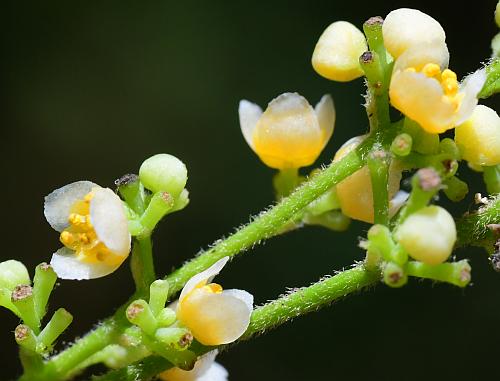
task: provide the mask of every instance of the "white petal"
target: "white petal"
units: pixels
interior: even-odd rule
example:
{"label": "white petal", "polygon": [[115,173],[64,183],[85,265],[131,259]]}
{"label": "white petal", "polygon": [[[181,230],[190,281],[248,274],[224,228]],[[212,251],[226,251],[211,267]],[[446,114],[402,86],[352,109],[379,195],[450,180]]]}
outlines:
{"label": "white petal", "polygon": [[250,316],[252,311],[249,307],[246,300],[240,298],[240,295],[236,296],[231,291],[223,291],[220,293],[209,292],[201,288],[195,290],[180,302],[178,307],[177,314],[180,322],[191,330],[194,337],[201,343],[205,345],[211,345],[228,344],[238,339],[247,330],[250,320]]}
{"label": "white petal", "polygon": [[79,181],[64,186],[55,190],[45,197],[44,210],[44,214],[51,227],[60,232],[69,226],[68,218],[72,207],[76,201],[81,199],[95,187],[99,186],[89,181]]}
{"label": "white petal", "polygon": [[228,373],[226,369],[221,365],[216,362],[214,362],[211,366],[202,376],[197,379],[197,381],[227,381],[228,379]]}
{"label": "white petal", "polygon": [[436,41],[441,42],[445,41],[445,33],[439,22],[430,16],[416,9],[402,8],[391,11],[385,18],[382,28],[384,43],[387,49],[392,56],[397,58],[406,50],[417,44]]}
{"label": "white petal", "polygon": [[186,283],[180,295],[179,300],[181,300],[195,288],[199,283],[203,282],[208,283],[219,273],[229,260],[228,256],[222,258],[215,263],[210,267],[194,276]]}
{"label": "white petal", "polygon": [[446,43],[435,42],[433,43],[429,43],[416,45],[405,51],[395,62],[394,73],[411,67],[416,68],[414,69],[419,70],[428,63],[434,63],[440,66],[441,70],[442,70],[448,67],[449,59],[449,53]]}
{"label": "white petal", "polygon": [[127,256],[130,250],[131,237],[128,228],[128,222],[122,202],[118,196],[113,191],[108,188],[99,188],[92,188],[93,196],[90,202],[90,216],[92,224],[99,240],[103,242],[110,250],[119,255]]}
{"label": "white petal", "polygon": [[50,263],[57,275],[61,279],[76,280],[93,279],[105,276],[113,272],[119,267],[121,263],[116,264],[111,266],[103,263],[93,263],[85,262],[77,258],[77,256],[75,252],[65,247],[63,247],[53,254],[52,258]]}
{"label": "white petal", "polygon": [[457,120],[455,124],[456,126],[466,121],[471,115],[475,108],[478,103],[477,95],[482,89],[487,78],[485,69],[483,68],[466,77],[463,81],[461,85],[461,90],[465,94],[459,109],[457,113]]}
{"label": "white petal", "polygon": [[253,295],[248,292],[244,290],[234,289],[231,289],[223,291],[228,295],[231,295],[243,301],[247,306],[251,314],[252,310],[253,312],[253,307],[254,299]]}
{"label": "white petal", "polygon": [[240,127],[244,137],[249,146],[253,149],[253,132],[257,124],[257,123],[263,112],[261,108],[257,104],[250,102],[246,100],[241,100],[239,104],[239,110],[238,108]]}
{"label": "white petal", "polygon": [[405,203],[409,197],[409,193],[404,191],[398,191],[394,197],[390,200],[389,207],[389,215],[390,217],[394,216]]}
{"label": "white petal", "polygon": [[315,107],[315,112],[318,119],[319,125],[323,132],[324,136],[325,146],[333,133],[335,124],[336,114],[334,103],[332,98],[329,94],[325,94],[321,99]]}

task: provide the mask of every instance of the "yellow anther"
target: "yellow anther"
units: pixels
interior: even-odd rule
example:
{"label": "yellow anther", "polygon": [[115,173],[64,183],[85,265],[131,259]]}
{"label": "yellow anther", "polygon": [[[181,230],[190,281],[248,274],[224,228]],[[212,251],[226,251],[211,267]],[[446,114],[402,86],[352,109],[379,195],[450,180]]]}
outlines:
{"label": "yellow anther", "polygon": [[215,283],[212,283],[205,286],[204,285],[204,289],[212,293],[216,293],[217,294],[222,292],[223,290],[223,289],[219,284]]}
{"label": "yellow anther", "polygon": [[85,216],[85,220],[86,228],[90,230],[91,228],[92,230],[93,226],[91,222],[90,215],[88,214],[86,215]]}
{"label": "yellow anther", "polygon": [[67,231],[63,231],[60,235],[60,241],[65,245],[69,245],[73,243],[74,241],[74,235]]}
{"label": "yellow anther", "polygon": [[93,193],[91,192],[84,196],[84,202],[88,203],[92,200],[93,196]]}
{"label": "yellow anther", "polygon": [[446,69],[442,72],[441,77],[443,81],[445,81],[451,79],[455,81],[457,81],[457,77],[456,73],[449,69]]}
{"label": "yellow anther", "polygon": [[80,233],[78,236],[79,239],[82,243],[86,244],[90,242],[90,240],[87,234],[84,233]]}
{"label": "yellow anther", "polygon": [[85,217],[76,213],[71,213],[69,216],[69,220],[70,224],[78,226],[79,225],[85,222]]}
{"label": "yellow anther", "polygon": [[455,95],[458,91],[459,88],[458,83],[456,79],[449,78],[442,80],[442,85],[444,90],[447,95]]}
{"label": "yellow anther", "polygon": [[438,65],[434,63],[429,63],[425,65],[422,70],[422,73],[429,77],[434,77],[440,74],[441,72],[439,65]]}

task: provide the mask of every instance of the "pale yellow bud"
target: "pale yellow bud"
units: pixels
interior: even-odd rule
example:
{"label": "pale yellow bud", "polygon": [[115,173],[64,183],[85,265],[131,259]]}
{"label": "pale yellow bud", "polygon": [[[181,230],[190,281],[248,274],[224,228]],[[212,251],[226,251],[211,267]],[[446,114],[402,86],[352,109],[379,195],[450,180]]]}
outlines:
{"label": "pale yellow bud", "polygon": [[443,208],[438,206],[433,205],[421,209],[409,216],[397,230],[395,236],[397,240],[412,258],[425,263],[433,265],[444,262],[451,255],[457,236],[455,223],[452,216]]}
{"label": "pale yellow bud", "polygon": [[455,140],[464,159],[477,166],[492,166],[500,164],[500,116],[492,109],[483,105],[477,105],[470,118],[455,129]]}
{"label": "pale yellow bud", "polygon": [[406,8],[401,8],[390,12],[385,19],[382,28],[385,47],[393,57],[397,58],[406,50],[410,47],[418,44],[439,42],[444,43],[446,37],[444,31],[439,22],[430,16],[418,10]]}
{"label": "pale yellow bud", "polygon": [[316,72],[327,79],[344,82],[350,81],[363,75],[363,71],[360,66],[359,61],[359,57],[368,49],[365,37],[363,33],[351,23],[344,21],[337,21],[327,27],[317,42],[312,58],[312,64]]}

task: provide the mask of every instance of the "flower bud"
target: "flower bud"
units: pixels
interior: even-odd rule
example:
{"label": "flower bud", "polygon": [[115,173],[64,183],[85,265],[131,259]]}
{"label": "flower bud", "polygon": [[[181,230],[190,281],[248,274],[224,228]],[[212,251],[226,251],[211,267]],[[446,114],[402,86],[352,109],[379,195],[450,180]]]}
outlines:
{"label": "flower bud", "polygon": [[327,27],[317,42],[312,58],[312,64],[316,72],[327,79],[344,82],[350,81],[363,75],[363,71],[360,66],[359,61],[359,57],[368,49],[365,37],[362,32],[351,23],[344,21],[337,21]]}
{"label": "flower bud", "polygon": [[139,171],[139,177],[144,186],[154,193],[161,191],[167,192],[175,198],[181,193],[185,186],[187,181],[187,169],[184,163],[174,156],[167,154],[157,154],[145,160],[142,164]]}
{"label": "flower bud", "polygon": [[452,217],[444,208],[437,206],[427,206],[410,215],[400,226],[397,230],[395,236],[396,240],[400,243],[410,256],[417,260],[427,264],[435,265],[444,262],[451,255],[457,236],[455,223]]}
{"label": "flower bud", "polygon": [[445,43],[445,33],[439,22],[430,16],[416,9],[400,8],[390,12],[385,19],[382,28],[385,47],[393,57],[397,58],[407,49],[412,46],[423,43],[431,43],[437,41]]}
{"label": "flower bud", "polygon": [[30,278],[27,270],[25,266],[21,262],[14,260],[8,260],[0,263],[0,288],[6,289],[12,291],[16,286],[21,285],[30,285]]}
{"label": "flower bud", "polygon": [[474,110],[471,117],[467,121],[455,128],[455,140],[464,159],[475,165],[484,166],[492,166],[500,164],[500,118],[494,110],[484,105],[478,105]]}
{"label": "flower bud", "polygon": [[496,23],[500,28],[500,0],[497,4],[495,12],[495,19]]}

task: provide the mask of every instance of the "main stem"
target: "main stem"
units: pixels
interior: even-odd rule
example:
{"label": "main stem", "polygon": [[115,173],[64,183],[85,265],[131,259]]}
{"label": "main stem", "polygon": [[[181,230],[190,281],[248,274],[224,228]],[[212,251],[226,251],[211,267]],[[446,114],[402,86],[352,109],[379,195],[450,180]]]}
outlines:
{"label": "main stem", "polygon": [[[247,330],[240,340],[247,340],[257,334],[263,333],[292,319],[301,316],[325,306],[340,298],[375,284],[380,280],[380,273],[367,270],[364,266],[360,265],[318,282],[310,286],[298,290],[263,306],[256,308],[252,314],[250,324]],[[163,358],[152,356],[139,363],[134,364],[122,369],[112,371],[105,375],[97,378],[93,381],[118,381],[147,380],[174,366]],[[214,348],[201,347],[197,354],[201,355]],[[223,346],[218,348],[223,349]]]}

